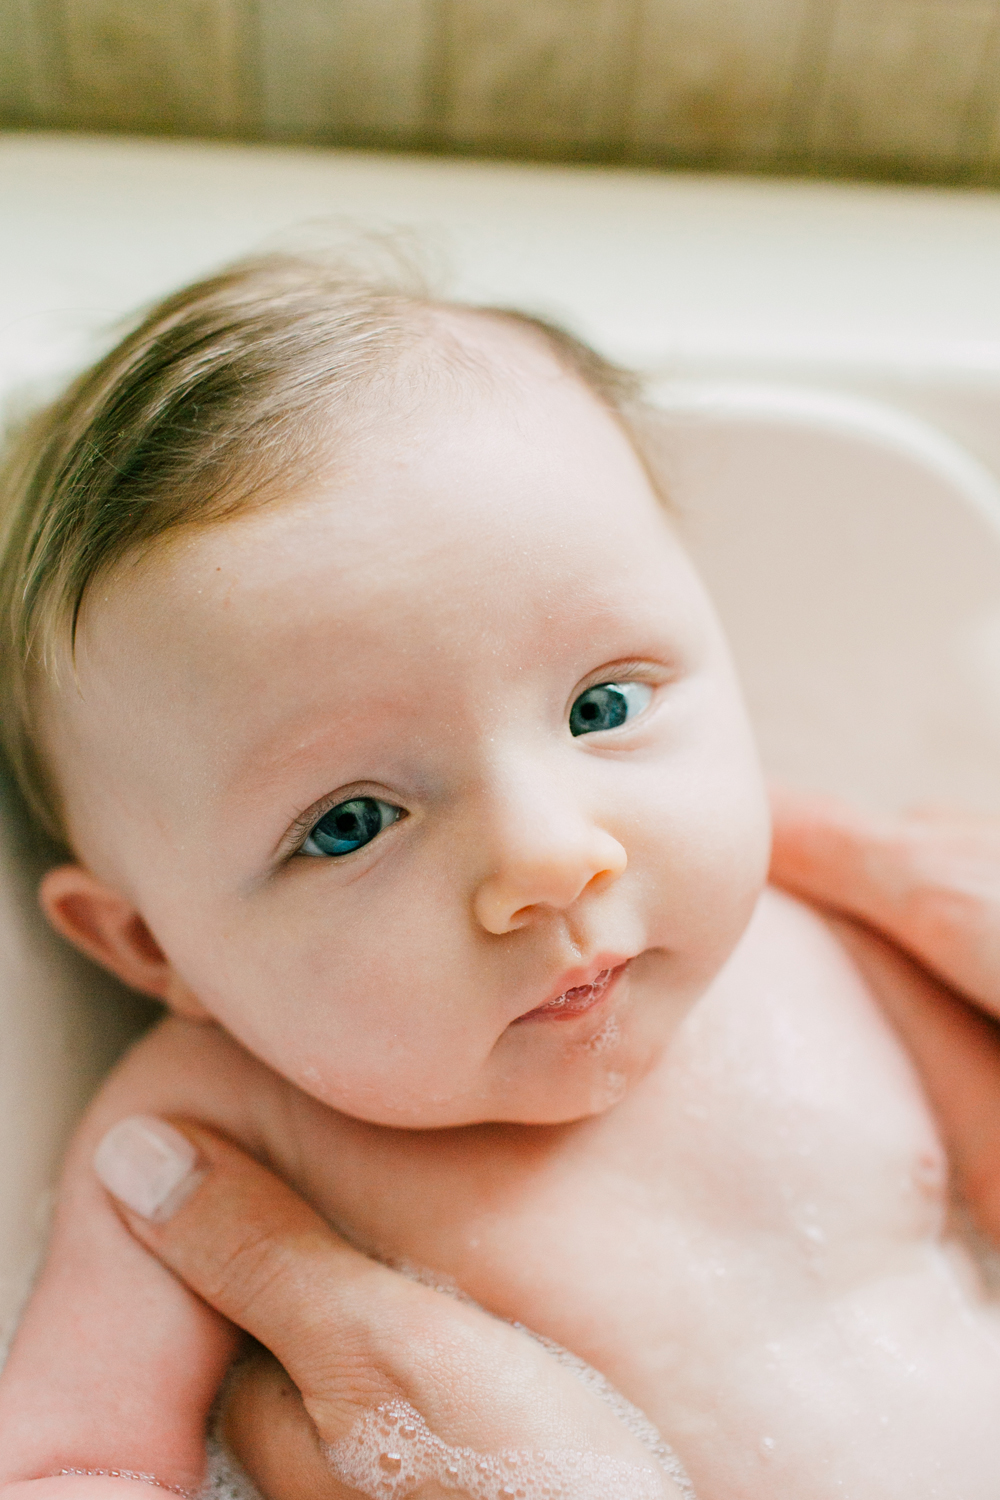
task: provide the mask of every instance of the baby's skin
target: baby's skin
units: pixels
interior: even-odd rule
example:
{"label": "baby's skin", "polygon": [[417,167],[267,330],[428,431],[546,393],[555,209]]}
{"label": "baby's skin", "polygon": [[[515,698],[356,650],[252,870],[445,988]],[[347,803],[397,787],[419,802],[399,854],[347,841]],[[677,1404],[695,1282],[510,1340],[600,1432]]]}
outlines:
{"label": "baby's skin", "polygon": [[480,315],[440,315],[463,354],[399,376],[365,430],[324,476],[280,504],[177,538],[95,586],[83,609],[73,684],[50,701],[46,729],[79,862],[50,873],[41,893],[52,920],[80,947],[168,1005],[172,1015],[123,1062],[89,1112],[67,1165],[49,1257],[0,1383],[0,1477],[21,1500],[139,1494],[135,1481],[56,1476],[61,1469],[131,1471],[186,1489],[202,1480],[206,1415],[235,1347],[235,1333],[132,1240],[92,1171],[93,1150],[111,1125],[134,1112],[193,1117],[218,1127],[274,1167],[363,1250],[450,1278],[484,1307],[548,1336],[590,1362],[649,1415],[686,1465],[700,1500],[997,1500],[1000,1465],[1000,1317],[950,1222],[947,1161],[914,1071],[883,1014],[932,983],[866,934],[762,888],[767,859],[767,807],[721,629],[621,424],[530,335]]}

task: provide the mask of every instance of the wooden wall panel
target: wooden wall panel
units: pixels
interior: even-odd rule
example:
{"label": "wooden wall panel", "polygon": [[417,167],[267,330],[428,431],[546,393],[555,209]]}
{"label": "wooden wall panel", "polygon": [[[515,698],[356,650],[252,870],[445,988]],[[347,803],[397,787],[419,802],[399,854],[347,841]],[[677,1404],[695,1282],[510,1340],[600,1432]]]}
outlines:
{"label": "wooden wall panel", "polygon": [[424,137],[429,129],[428,96],[437,28],[435,0],[258,0],[262,113],[265,133],[280,138],[367,139],[404,144]]}
{"label": "wooden wall panel", "polygon": [[973,164],[973,174],[982,180],[995,182],[1000,181],[1000,46],[995,42],[984,73],[985,79],[980,102],[980,116],[976,123],[980,126],[980,130],[970,143],[969,158]]}
{"label": "wooden wall panel", "polygon": [[145,129],[214,134],[234,133],[254,125],[250,15],[246,0],[81,0],[64,0],[62,16],[67,82],[66,108],[77,123],[102,128]]}
{"label": "wooden wall panel", "polygon": [[451,149],[518,155],[901,175],[936,180],[1000,181],[1000,0],[0,0],[0,121],[7,123]]}
{"label": "wooden wall panel", "polygon": [[967,175],[972,180],[993,176],[995,181],[1000,163],[1000,0],[994,10],[989,36],[983,51],[978,82],[973,91],[971,106],[967,112],[966,132],[961,151],[962,160],[967,166]]}
{"label": "wooden wall panel", "polygon": [[59,117],[63,101],[63,83],[61,59],[51,26],[52,16],[35,0],[0,0],[0,121],[13,124],[55,122]]}
{"label": "wooden wall panel", "polygon": [[813,156],[822,162],[836,159],[908,163],[913,170],[960,165],[998,8],[993,0],[843,0],[830,39],[830,48],[809,144]]}
{"label": "wooden wall panel", "polygon": [[544,152],[600,152],[619,144],[632,58],[634,0],[470,0],[443,0],[442,49],[434,104],[439,135],[448,143],[491,149],[516,148]]}
{"label": "wooden wall panel", "polygon": [[783,145],[799,58],[813,0],[712,0],[643,0],[635,85],[630,107],[629,140],[637,154],[754,163],[775,155]]}

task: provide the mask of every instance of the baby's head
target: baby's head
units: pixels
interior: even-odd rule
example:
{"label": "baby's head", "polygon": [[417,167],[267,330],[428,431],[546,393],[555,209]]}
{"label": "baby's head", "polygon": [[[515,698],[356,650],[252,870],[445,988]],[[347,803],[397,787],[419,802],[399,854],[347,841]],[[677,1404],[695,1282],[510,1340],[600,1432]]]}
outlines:
{"label": "baby's head", "polygon": [[341,280],[315,263],[280,257],[239,267],[166,303],[64,398],[22,449],[4,552],[5,659],[2,709],[8,754],[35,809],[74,854],[43,881],[42,901],[53,923],[82,949],[183,1015],[214,1021],[308,1093],[354,1116],[399,1127],[569,1120],[605,1109],[653,1065],[680,1019],[720,968],[745,926],[765,874],[768,820],[754,752],[721,630],[657,495],[627,413],[624,379],[580,344],[532,320]]}

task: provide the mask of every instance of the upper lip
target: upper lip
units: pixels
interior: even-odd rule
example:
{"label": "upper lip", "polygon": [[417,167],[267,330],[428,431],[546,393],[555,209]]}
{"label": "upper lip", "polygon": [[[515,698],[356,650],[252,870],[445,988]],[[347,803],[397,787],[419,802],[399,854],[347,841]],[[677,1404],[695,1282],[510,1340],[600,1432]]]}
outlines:
{"label": "upper lip", "polygon": [[627,955],[611,953],[600,953],[586,967],[577,967],[567,971],[556,981],[556,985],[544,998],[519,1014],[518,1019],[551,1005],[563,997],[569,990],[593,985],[603,976],[614,970],[623,968],[636,955]]}

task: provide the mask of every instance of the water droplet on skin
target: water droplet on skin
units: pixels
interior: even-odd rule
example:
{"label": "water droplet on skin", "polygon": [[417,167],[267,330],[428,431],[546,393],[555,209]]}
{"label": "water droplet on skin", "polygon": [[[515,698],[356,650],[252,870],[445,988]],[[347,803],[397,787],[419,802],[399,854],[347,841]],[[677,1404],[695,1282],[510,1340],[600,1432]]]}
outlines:
{"label": "water droplet on skin", "polygon": [[405,1439],[413,1439],[417,1433],[417,1429],[414,1425],[407,1423],[402,1423],[399,1428],[400,1435]]}
{"label": "water droplet on skin", "polygon": [[382,1469],[391,1474],[398,1474],[402,1467],[402,1458],[399,1454],[392,1452],[387,1452],[380,1455],[379,1462]]}

